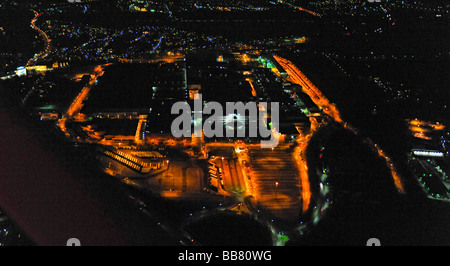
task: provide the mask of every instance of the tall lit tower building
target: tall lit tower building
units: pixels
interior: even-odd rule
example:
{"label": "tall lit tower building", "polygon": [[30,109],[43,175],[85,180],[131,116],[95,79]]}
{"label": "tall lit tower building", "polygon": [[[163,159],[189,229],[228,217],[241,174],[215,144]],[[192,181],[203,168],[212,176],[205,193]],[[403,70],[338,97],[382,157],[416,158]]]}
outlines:
{"label": "tall lit tower building", "polygon": [[135,136],[135,143],[139,145],[144,145],[145,143],[145,133],[147,126],[148,120],[147,122],[148,116],[149,115],[140,115],[139,117],[139,121]]}

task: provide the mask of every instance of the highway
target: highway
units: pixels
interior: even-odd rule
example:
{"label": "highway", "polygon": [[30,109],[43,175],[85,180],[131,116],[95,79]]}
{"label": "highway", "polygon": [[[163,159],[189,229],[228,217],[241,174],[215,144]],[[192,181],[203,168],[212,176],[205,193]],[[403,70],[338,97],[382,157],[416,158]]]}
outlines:
{"label": "highway", "polygon": [[29,60],[26,66],[30,66],[31,64],[36,63],[37,60],[41,60],[48,56],[49,53],[51,49],[51,41],[46,33],[36,26],[37,19],[42,15],[37,12],[38,11],[32,10],[35,14],[35,16],[32,20],[31,23],[31,27],[35,30],[39,32],[44,39],[45,41],[45,46],[44,51],[41,52],[41,53]]}
{"label": "highway", "polygon": [[84,105],[84,101],[86,100],[90,93],[91,88],[94,86],[99,77],[104,74],[104,68],[110,64],[105,65],[99,65],[94,68],[90,76],[90,79],[88,83],[81,91],[74,100],[67,110],[63,118],[59,120],[58,126],[63,133],[68,133],[66,125],[68,119],[72,119],[79,115]]}
{"label": "highway", "polygon": [[306,156],[306,150],[308,146],[308,142],[312,136],[313,132],[308,133],[310,134],[304,134],[300,135],[297,141],[298,145],[295,150],[294,154],[298,169],[301,183],[302,210],[303,212],[308,211],[311,200],[311,195],[312,197],[309,179],[307,159]]}
{"label": "highway", "polygon": [[[331,103],[313,83],[290,61],[279,56],[273,55],[274,59],[279,63],[289,76],[288,81],[302,86],[303,90],[311,99],[323,112],[345,128],[357,135],[359,134],[358,130],[353,127],[342,119],[339,111],[335,105]],[[385,160],[387,166],[390,170],[394,183],[399,193],[405,193],[401,176],[397,172],[392,160],[382,149],[369,138],[365,138],[365,144],[369,145],[379,156]]]}
{"label": "highway", "polygon": [[291,7],[292,8],[299,10],[303,12],[305,12],[314,16],[320,17],[324,16],[321,14],[307,9],[297,6],[293,5],[287,2],[282,1],[281,3],[285,4]]}
{"label": "highway", "polygon": [[289,76],[289,81],[296,84],[301,85],[304,91],[319,108],[326,114],[334,119],[337,123],[343,123],[341,116],[336,106],[330,102],[314,84],[290,61],[281,57],[274,55],[275,60],[280,64]]}

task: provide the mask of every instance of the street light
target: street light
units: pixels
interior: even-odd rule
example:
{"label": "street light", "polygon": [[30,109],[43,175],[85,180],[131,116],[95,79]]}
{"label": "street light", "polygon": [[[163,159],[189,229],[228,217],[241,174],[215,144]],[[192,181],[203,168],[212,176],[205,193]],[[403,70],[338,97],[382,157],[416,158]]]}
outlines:
{"label": "street light", "polygon": [[277,198],[277,194],[279,182],[276,182],[275,185],[276,185],[275,198],[276,200]]}

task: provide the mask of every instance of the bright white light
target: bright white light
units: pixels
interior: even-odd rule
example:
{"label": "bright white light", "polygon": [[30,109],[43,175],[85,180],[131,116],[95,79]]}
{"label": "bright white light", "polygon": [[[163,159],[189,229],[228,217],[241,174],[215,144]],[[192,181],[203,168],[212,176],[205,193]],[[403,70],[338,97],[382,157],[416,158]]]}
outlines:
{"label": "bright white light", "polygon": [[413,150],[413,154],[417,156],[421,156],[438,157],[444,157],[444,153],[439,151],[423,150]]}

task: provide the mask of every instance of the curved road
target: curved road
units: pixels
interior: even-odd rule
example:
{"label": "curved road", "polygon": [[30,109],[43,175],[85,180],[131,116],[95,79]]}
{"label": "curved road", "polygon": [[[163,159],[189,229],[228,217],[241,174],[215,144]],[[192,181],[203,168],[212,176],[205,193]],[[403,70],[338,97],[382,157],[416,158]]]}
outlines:
{"label": "curved road", "polygon": [[[289,80],[294,83],[302,86],[305,93],[309,95],[311,99],[317,106],[323,110],[323,112],[347,129],[357,135],[358,131],[342,119],[337,107],[328,100],[320,91],[292,62],[279,56],[274,55],[275,60],[283,67],[289,76]],[[371,146],[378,155],[385,160],[387,166],[390,170],[395,186],[400,193],[405,193],[402,179],[398,173],[390,157],[376,144],[371,139],[367,138],[365,140],[365,144]]]}
{"label": "curved road", "polygon": [[32,63],[36,63],[37,60],[41,60],[48,56],[49,51],[50,53],[51,45],[51,41],[46,33],[36,26],[36,23],[41,14],[34,10],[30,10],[33,11],[35,13],[35,17],[32,19],[31,23],[31,27],[35,30],[39,32],[44,39],[45,41],[45,49],[36,57],[31,58],[26,65],[26,66],[30,66]]}

